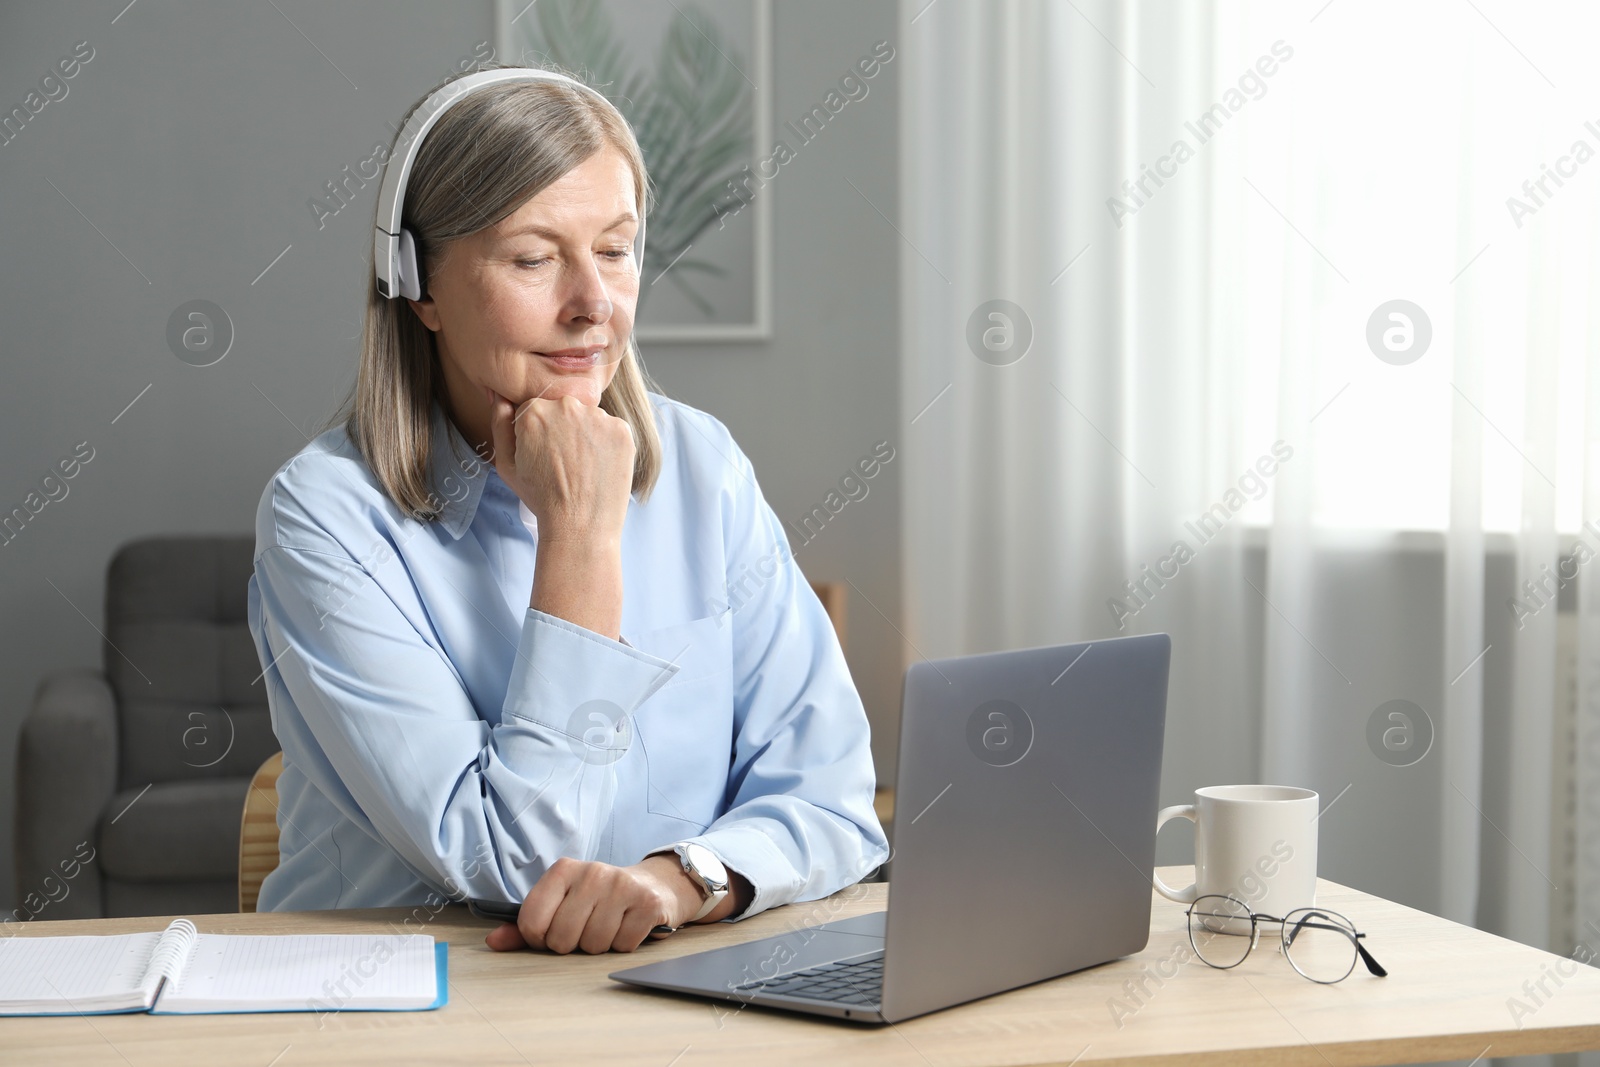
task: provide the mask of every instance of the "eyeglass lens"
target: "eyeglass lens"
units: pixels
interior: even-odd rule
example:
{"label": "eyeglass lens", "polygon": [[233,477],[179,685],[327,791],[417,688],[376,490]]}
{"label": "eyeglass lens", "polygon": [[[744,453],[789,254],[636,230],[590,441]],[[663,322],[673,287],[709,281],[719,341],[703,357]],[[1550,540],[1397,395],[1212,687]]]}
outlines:
{"label": "eyeglass lens", "polygon": [[1352,972],[1357,956],[1355,930],[1353,925],[1341,915],[1319,909],[1298,909],[1285,916],[1282,928],[1282,938],[1285,954],[1292,966],[1304,976],[1314,981],[1328,983],[1340,981]]}
{"label": "eyeglass lens", "polygon": [[1253,929],[1248,906],[1242,902],[1226,896],[1204,896],[1195,901],[1189,912],[1189,933],[1192,946],[1202,961],[1214,967],[1228,968],[1238,965],[1251,951]]}

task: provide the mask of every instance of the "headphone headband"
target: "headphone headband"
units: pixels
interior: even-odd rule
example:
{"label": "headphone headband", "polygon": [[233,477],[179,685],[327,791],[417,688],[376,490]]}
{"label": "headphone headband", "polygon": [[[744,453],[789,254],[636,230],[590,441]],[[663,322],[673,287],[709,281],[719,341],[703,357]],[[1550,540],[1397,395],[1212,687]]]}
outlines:
{"label": "headphone headband", "polygon": [[[397,135],[386,165],[378,202],[374,240],[374,264],[378,293],[385,298],[403,297],[421,300],[421,286],[416,256],[414,235],[401,224],[406,186],[422,142],[444,113],[467,95],[493,85],[522,81],[550,81],[572,85],[588,92],[615,109],[600,91],[563,74],[534,68],[492,68],[455,79],[433,92],[418,106]],[[639,226],[634,243],[635,259],[642,272],[645,225],[641,204]]]}

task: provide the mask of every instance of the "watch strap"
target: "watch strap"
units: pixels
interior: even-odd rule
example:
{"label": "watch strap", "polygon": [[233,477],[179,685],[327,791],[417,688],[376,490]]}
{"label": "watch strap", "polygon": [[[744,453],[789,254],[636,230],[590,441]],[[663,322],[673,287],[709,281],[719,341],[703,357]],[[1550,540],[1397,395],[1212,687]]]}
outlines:
{"label": "watch strap", "polygon": [[727,894],[728,889],[714,891],[707,890],[707,895],[699,911],[688,922],[694,922],[703,918],[713,910]]}

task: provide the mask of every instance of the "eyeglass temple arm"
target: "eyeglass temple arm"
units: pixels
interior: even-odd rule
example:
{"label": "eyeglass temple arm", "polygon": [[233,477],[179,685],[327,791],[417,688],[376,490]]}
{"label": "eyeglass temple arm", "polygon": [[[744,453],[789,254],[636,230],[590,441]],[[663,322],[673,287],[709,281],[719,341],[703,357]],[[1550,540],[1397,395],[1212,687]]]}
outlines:
{"label": "eyeglass temple arm", "polygon": [[1386,977],[1388,973],[1368,951],[1361,943],[1359,939],[1365,937],[1365,933],[1356,933],[1355,947],[1371,974],[1380,977]]}

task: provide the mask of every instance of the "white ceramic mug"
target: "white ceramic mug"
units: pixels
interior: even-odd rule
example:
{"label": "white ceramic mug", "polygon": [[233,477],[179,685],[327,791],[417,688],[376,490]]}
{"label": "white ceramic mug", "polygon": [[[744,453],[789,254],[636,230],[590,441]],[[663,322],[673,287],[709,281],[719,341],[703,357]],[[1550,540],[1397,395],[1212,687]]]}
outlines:
{"label": "white ceramic mug", "polygon": [[1155,875],[1154,888],[1169,899],[1188,904],[1205,895],[1229,895],[1248,905],[1251,912],[1283,916],[1294,909],[1314,906],[1316,885],[1318,793],[1308,789],[1274,785],[1233,785],[1198,788],[1195,803],[1168,807],[1159,812],[1157,830],[1172,818],[1186,818],[1195,823],[1196,883],[1174,890]]}

